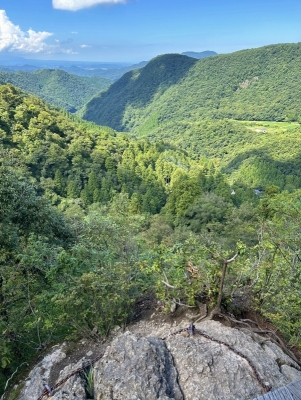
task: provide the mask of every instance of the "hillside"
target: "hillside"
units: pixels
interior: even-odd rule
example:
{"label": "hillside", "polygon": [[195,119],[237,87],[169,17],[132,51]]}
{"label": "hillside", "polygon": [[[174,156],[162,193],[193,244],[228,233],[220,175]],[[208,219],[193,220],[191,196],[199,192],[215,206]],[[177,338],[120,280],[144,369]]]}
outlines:
{"label": "hillside", "polygon": [[[187,72],[198,60],[177,54],[170,54],[157,57],[147,64],[144,68],[131,71],[125,74],[106,91],[102,94],[95,96],[84,108],[81,112],[83,118],[103,125],[114,126],[114,129],[122,131],[135,127],[142,114],[141,113],[148,105],[153,103],[163,95],[167,89],[173,86],[177,87],[177,83],[186,76]],[[127,113],[130,119],[126,118]],[[104,124],[100,121],[106,121]]]}
{"label": "hillside", "polygon": [[172,122],[158,129],[155,133],[142,136],[154,142],[159,138],[169,142],[172,136],[172,143],[178,148],[186,151],[192,159],[197,160],[204,158],[213,160],[228,177],[230,182],[243,182],[249,187],[261,190],[272,184],[278,186],[281,190],[285,189],[289,190],[293,187],[301,187],[301,162],[300,164],[301,129],[300,124],[295,122],[268,122],[221,120],[211,120],[207,119],[198,122],[178,121],[177,125]]}
{"label": "hillside", "polygon": [[[279,142],[273,134],[274,126],[265,127],[266,133],[256,131],[252,125],[227,121],[210,121],[202,127],[208,157],[191,157],[188,151],[179,148],[181,125],[177,137],[163,140],[138,139],[80,119],[47,105],[40,99],[8,84],[0,87],[0,297],[1,301],[0,328],[0,391],[4,389],[8,380],[22,363],[28,363],[37,352],[52,344],[69,339],[84,338],[103,339],[115,325],[123,326],[136,315],[140,305],[152,298],[163,313],[178,304],[193,307],[197,314],[200,301],[208,305],[212,317],[217,314],[238,318],[245,312],[255,311],[275,324],[290,344],[300,346],[300,287],[299,238],[301,207],[299,159],[300,125],[284,125]],[[180,61],[174,74],[167,74],[162,63],[155,83],[160,91],[160,74],[165,77],[169,87],[177,83],[196,60],[178,55]],[[264,186],[264,193],[254,192],[254,175]],[[228,150],[228,164],[223,164],[223,142]],[[195,140],[190,143],[195,146],[194,155],[202,151]],[[266,165],[251,160],[258,153]],[[245,141],[245,153],[239,154],[238,140],[243,151]],[[287,192],[279,193],[278,181]],[[253,162],[240,168],[240,161]],[[282,171],[276,164],[277,160],[284,165]],[[241,170],[246,175],[235,175]]]}
{"label": "hillside", "polygon": [[20,72],[0,72],[0,83],[10,83],[28,92],[36,95],[43,99],[47,102],[65,109],[70,112],[75,112],[78,110],[98,92],[106,88],[111,84],[110,80],[99,77],[79,77],[60,70],[45,69],[32,72],[18,71]]}
{"label": "hillside", "polygon": [[[296,44],[282,44],[274,45],[196,60],[177,55],[167,55],[158,57],[149,62],[143,69],[126,74],[106,91],[94,98],[86,105],[82,114],[85,119],[123,131],[132,131],[136,133],[156,132],[160,129],[171,134],[179,122],[191,123],[207,118],[215,119],[260,120],[276,121],[297,120],[301,112],[301,82],[299,75],[301,64],[301,43]],[[168,77],[181,68],[181,72],[173,81]]]}

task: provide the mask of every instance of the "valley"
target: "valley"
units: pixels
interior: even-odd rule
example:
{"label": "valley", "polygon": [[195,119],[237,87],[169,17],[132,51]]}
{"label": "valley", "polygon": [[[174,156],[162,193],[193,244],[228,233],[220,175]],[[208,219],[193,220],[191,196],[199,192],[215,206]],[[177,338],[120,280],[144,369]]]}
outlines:
{"label": "valley", "polygon": [[157,301],[163,314],[179,306],[196,311],[202,306],[215,311],[213,317],[242,319],[253,313],[277,328],[288,345],[300,350],[301,307],[300,290],[301,158],[300,43],[273,45],[200,59],[178,54],[167,54],[156,57],[141,68],[130,70],[114,82],[98,77],[79,77],[62,71],[49,69],[32,72],[0,72],[0,305],[0,390],[20,364],[29,362],[41,349],[64,340],[103,340],[116,325],[124,327],[134,318],[138,303],[151,297]]}

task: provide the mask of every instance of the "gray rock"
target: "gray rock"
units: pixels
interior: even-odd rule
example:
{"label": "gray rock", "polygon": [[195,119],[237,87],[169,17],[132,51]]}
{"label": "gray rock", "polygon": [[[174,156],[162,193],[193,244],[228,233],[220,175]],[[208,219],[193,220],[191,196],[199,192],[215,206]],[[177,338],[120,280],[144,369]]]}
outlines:
{"label": "gray rock", "polygon": [[[56,390],[54,390],[53,396],[50,398],[53,400],[86,400],[87,398],[85,388],[85,381],[80,374],[77,374],[72,376],[60,387]],[[73,371],[77,369],[82,367],[82,360],[75,364],[71,364],[64,368],[60,373],[60,375],[57,381],[57,383]]]}
{"label": "gray rock", "polygon": [[172,358],[164,343],[161,339],[140,337],[129,332],[118,337],[113,341],[102,359],[94,365],[95,370],[94,375],[96,400],[152,400],[156,399],[163,400],[171,399],[178,400],[182,400],[183,396],[177,382],[177,373],[173,364]]}
{"label": "gray rock", "polygon": [[281,373],[288,379],[288,381],[292,382],[296,381],[301,380],[301,372],[292,367],[291,367],[288,365],[282,365],[280,368]]}
{"label": "gray rock", "polygon": [[[142,321],[129,327],[125,334],[119,328],[107,343],[107,347],[103,357],[94,364],[94,386],[95,400],[232,400],[251,400],[265,393],[262,383],[271,385],[274,390],[293,381],[301,379],[300,367],[275,344],[249,332],[227,327],[215,321],[203,321],[195,327],[205,335],[209,335],[211,339],[202,335],[189,335],[188,330],[171,336],[182,327],[187,328],[188,324],[183,318],[183,326],[157,321]],[[47,381],[55,369],[59,369],[61,360],[65,357],[64,346],[55,346],[52,352],[41,361],[29,374],[18,400],[36,400],[43,391],[43,383]],[[85,380],[77,374],[72,376],[53,393],[52,400],[86,400]],[[70,364],[61,371],[57,382],[64,378],[73,371],[82,366],[82,360],[74,364]]]}
{"label": "gray rock", "polygon": [[40,396],[44,389],[43,384],[49,382],[50,373],[52,368],[66,357],[64,350],[65,344],[63,343],[62,345],[58,345],[53,347],[51,352],[46,356],[38,363],[30,373],[27,378],[24,385],[18,400],[31,400],[36,399]]}
{"label": "gray rock", "polygon": [[[276,361],[278,365],[288,365],[294,367],[292,368],[300,369],[300,368],[295,361],[294,361],[279,348],[275,343],[268,341],[269,342],[265,342],[262,346],[265,351],[269,356],[270,357]],[[300,378],[298,379],[301,379],[301,375],[300,373]]]}
{"label": "gray rock", "polygon": [[[255,375],[253,370],[248,361],[224,345],[198,335],[187,338],[183,338],[180,334],[167,338],[167,346],[173,357],[179,376],[179,383],[184,394],[186,400],[212,400],[223,399],[232,400],[236,399],[243,400],[252,399],[265,392]],[[285,385],[290,381],[280,372],[277,362],[269,357],[261,346],[239,330],[226,327],[214,321],[209,321],[197,326],[201,331],[220,341],[224,342],[248,358],[255,367],[263,382],[270,385],[274,388]]]}

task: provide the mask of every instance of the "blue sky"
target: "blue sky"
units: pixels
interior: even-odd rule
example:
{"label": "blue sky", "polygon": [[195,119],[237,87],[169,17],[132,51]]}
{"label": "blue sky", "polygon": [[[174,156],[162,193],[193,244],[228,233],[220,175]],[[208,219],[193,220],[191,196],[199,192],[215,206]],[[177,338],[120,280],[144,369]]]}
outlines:
{"label": "blue sky", "polygon": [[21,56],[28,58],[113,62],[136,62],[148,60],[159,54],[211,50],[224,53],[276,43],[301,42],[301,0],[147,0],[0,0],[0,53]]}

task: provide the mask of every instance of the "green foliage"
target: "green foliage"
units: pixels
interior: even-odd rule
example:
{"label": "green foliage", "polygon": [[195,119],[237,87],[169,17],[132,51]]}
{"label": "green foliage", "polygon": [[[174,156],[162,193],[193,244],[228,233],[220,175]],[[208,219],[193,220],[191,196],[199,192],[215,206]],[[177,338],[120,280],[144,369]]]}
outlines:
{"label": "green foliage", "polygon": [[277,121],[297,121],[301,112],[299,71],[301,66],[300,43],[272,45],[198,60],[178,55],[165,55],[152,59],[143,69],[127,73],[107,90],[93,99],[86,105],[83,115],[85,119],[123,131],[133,130],[137,133],[155,114],[158,122],[158,127],[152,124],[155,131],[161,128],[170,133],[176,128],[178,123],[184,122],[190,124],[204,118],[215,119],[221,119],[228,118],[242,120]]}
{"label": "green foliage", "polygon": [[[81,120],[48,107],[38,98],[29,96],[9,84],[0,87],[0,387],[16,367],[49,343],[67,338],[90,337],[107,334],[113,326],[125,324],[133,314],[135,300],[146,294],[155,293],[166,309],[173,302],[194,306],[199,300],[213,307],[222,295],[222,308],[236,314],[254,308],[280,328],[289,341],[300,346],[300,299],[299,234],[301,202],[300,183],[300,125],[288,123],[261,123],[260,128],[253,122],[198,120],[190,122],[173,120],[162,123],[162,114],[156,109],[141,126],[139,139]],[[158,57],[156,63],[158,78],[150,92],[143,95],[141,101],[146,108],[151,98],[155,101],[184,81],[185,75],[198,68],[198,62],[180,56]],[[151,75],[151,69],[132,72],[132,83],[141,89]],[[223,265],[237,253],[235,261],[227,266],[223,290],[219,293]],[[172,74],[169,69],[175,60],[181,61]],[[258,84],[253,80],[248,86]],[[167,79],[166,85],[159,83]]]}
{"label": "green foliage", "polygon": [[88,371],[89,372],[84,372],[84,376],[86,383],[86,387],[85,385],[86,392],[87,392],[90,399],[94,399],[94,372],[93,367],[90,367]]}
{"label": "green foliage", "polygon": [[[154,141],[163,139],[169,141],[172,136],[172,144],[186,151],[196,160],[203,157],[216,159],[223,172],[230,176],[233,183],[239,181],[254,189],[262,189],[268,185],[273,184],[290,191],[300,186],[300,157],[298,144],[300,140],[300,127],[298,120],[300,112],[300,91],[297,82],[301,63],[300,52],[300,44],[281,44],[224,55],[220,55],[193,62],[187,61],[184,56],[168,55],[157,57],[142,69],[125,75],[108,89],[86,105],[85,119],[110,126],[115,129],[134,132],[138,137],[145,136]],[[169,79],[174,72],[174,81]]]}
{"label": "green foliage", "polygon": [[[280,330],[291,344],[300,344],[300,323],[301,319],[300,310],[300,275],[301,271],[300,254],[300,228],[301,194],[300,190],[290,194],[284,192],[280,194],[273,194],[265,199],[264,216],[268,215],[270,219],[263,220],[261,230],[262,234],[257,249],[257,278],[256,288],[258,295],[258,303],[262,311]],[[269,213],[265,212],[268,208]]]}
{"label": "green foliage", "polygon": [[[177,54],[170,54],[156,57],[143,68],[131,71],[125,74],[106,91],[102,94],[95,96],[84,108],[81,113],[84,119],[96,122],[98,124],[111,126],[118,130],[130,130],[137,122],[139,115],[139,110],[144,108],[154,99],[158,98],[169,88],[175,86],[185,75],[190,68],[196,63],[195,59]],[[153,125],[156,118],[152,116],[152,121],[148,124]],[[124,124],[123,119],[126,112],[126,124]],[[151,112],[148,117],[152,114]]]}
{"label": "green foliage", "polygon": [[75,75],[68,74],[67,72],[60,70],[43,69],[32,72],[26,72],[22,71],[16,72],[0,72],[0,84],[9,83],[25,91],[40,97],[47,102],[67,110],[73,113],[83,107],[85,103],[89,101],[94,95],[106,88],[111,84],[110,80],[99,77],[82,77]]}
{"label": "green foliage", "polygon": [[[204,233],[200,235],[196,235],[190,232],[186,238],[182,237],[182,241],[169,245],[162,243],[154,248],[153,261],[149,268],[149,272],[156,277],[156,284],[155,288],[157,296],[164,301],[167,306],[176,300],[178,303],[195,306],[197,300],[208,303],[212,306],[216,302],[219,290],[222,266],[225,259],[229,258],[230,252],[222,248],[221,244],[217,242],[212,234]],[[228,275],[226,280],[224,297],[229,301],[231,298],[231,292],[237,283],[237,271],[241,268],[243,261],[242,257],[237,264]]]}
{"label": "green foliage", "polygon": [[186,224],[195,232],[199,232],[205,229],[209,231],[213,230],[216,232],[222,232],[224,228],[224,224],[227,219],[227,215],[231,209],[231,205],[222,198],[212,193],[206,193],[199,197],[191,204],[187,208],[185,214]]}

